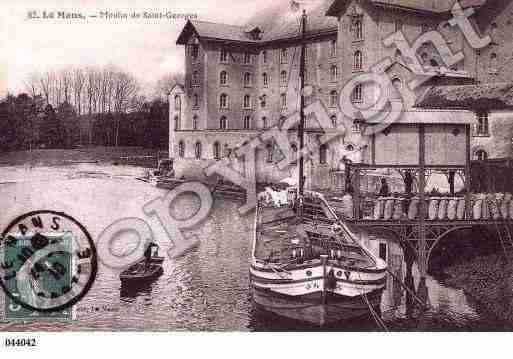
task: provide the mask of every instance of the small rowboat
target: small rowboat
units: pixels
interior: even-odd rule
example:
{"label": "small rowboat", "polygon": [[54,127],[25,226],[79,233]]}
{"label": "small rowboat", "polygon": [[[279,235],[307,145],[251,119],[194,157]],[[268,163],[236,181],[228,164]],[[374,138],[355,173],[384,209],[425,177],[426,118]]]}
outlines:
{"label": "small rowboat", "polygon": [[143,259],[131,266],[120,274],[120,279],[122,283],[135,282],[139,283],[140,282],[151,280],[156,278],[163,274],[163,269],[161,265],[164,259],[163,257],[152,257],[152,258],[148,267]]}

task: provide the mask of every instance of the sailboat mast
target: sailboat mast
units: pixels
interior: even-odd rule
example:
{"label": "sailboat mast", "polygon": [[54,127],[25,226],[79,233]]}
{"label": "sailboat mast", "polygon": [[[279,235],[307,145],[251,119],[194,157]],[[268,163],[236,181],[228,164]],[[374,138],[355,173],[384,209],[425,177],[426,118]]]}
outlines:
{"label": "sailboat mast", "polygon": [[300,155],[299,158],[299,166],[298,170],[299,174],[299,196],[302,200],[304,193],[305,178],[304,173],[304,157],[305,156],[301,155],[304,147],[304,140],[305,120],[304,107],[305,103],[304,98],[305,61],[305,57],[306,47],[305,38],[307,18],[306,12],[304,9],[301,18],[301,43],[300,66],[300,120],[298,128],[299,146]]}

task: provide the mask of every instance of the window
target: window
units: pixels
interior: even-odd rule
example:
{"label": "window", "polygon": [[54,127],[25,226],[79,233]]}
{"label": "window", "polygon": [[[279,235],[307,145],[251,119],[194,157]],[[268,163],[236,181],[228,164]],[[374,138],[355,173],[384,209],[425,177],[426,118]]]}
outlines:
{"label": "window", "polygon": [[225,71],[221,71],[220,74],[220,85],[224,86],[227,85],[228,81],[228,73]]}
{"label": "window", "polygon": [[[361,120],[354,120],[353,123],[352,128],[352,132],[355,133],[360,133],[361,131]],[[348,145],[347,148],[348,151],[353,151],[354,149],[355,148],[351,145]]]}
{"label": "window", "polygon": [[261,96],[261,108],[266,108],[266,99],[267,99],[265,94]]}
{"label": "window", "polygon": [[477,122],[475,132],[475,136],[489,136],[489,125],[488,112],[482,111],[477,113]]}
{"label": "window", "polygon": [[262,62],[263,64],[267,64],[268,60],[267,55],[267,51],[265,50],[263,51],[262,52]]}
{"label": "window", "polygon": [[190,55],[192,59],[197,59],[199,54],[199,46],[197,44],[194,44],[190,45]]}
{"label": "window", "polygon": [[336,90],[332,90],[330,93],[329,100],[329,106],[332,107],[336,107],[338,98],[338,94]]}
{"label": "window", "polygon": [[362,40],[363,38],[363,17],[361,16],[356,16],[353,21],[353,39],[356,41]]}
{"label": "window", "polygon": [[330,68],[330,77],[331,81],[337,81],[338,79],[338,67],[336,65],[332,65]]}
{"label": "window", "polygon": [[497,69],[498,61],[498,57],[496,53],[491,53],[490,58],[490,70],[492,71],[496,71]]}
{"label": "window", "polygon": [[243,63],[246,64],[251,64],[251,54],[246,52],[243,55]]}
{"label": "window", "polygon": [[273,159],[274,149],[272,144],[268,144],[266,147],[267,153],[267,162],[273,162]]}
{"label": "window", "polygon": [[319,148],[319,163],[321,164],[325,164],[327,163],[327,159],[328,145],[326,144],[321,144]]}
{"label": "window", "polygon": [[228,62],[228,51],[226,49],[222,49],[220,53],[220,62]]}
{"label": "window", "polygon": [[287,107],[287,97],[285,93],[282,93],[280,96],[280,106],[281,110],[285,110]]}
{"label": "window", "polygon": [[243,108],[248,109],[252,108],[251,107],[251,99],[250,95],[244,95],[243,100]]}
{"label": "window", "polygon": [[192,81],[193,85],[198,85],[199,83],[199,75],[198,71],[193,71],[192,76]]}
{"label": "window", "polygon": [[200,143],[199,141],[195,143],[195,158],[197,159],[201,159],[202,152],[202,148],[201,141]]}
{"label": "window", "polygon": [[386,243],[379,243],[379,258],[380,258],[385,261],[387,260],[387,247]]}
{"label": "window", "polygon": [[180,111],[181,109],[181,99],[179,95],[176,95],[174,99],[175,101],[175,109],[176,111]]}
{"label": "window", "polygon": [[337,55],[337,44],[336,40],[331,40],[330,43],[330,56],[332,57],[336,57]]}
{"label": "window", "polygon": [[220,95],[220,99],[219,104],[220,109],[227,109],[229,105],[228,102],[228,95],[223,93],[223,94]]}
{"label": "window", "polygon": [[245,87],[247,87],[251,86],[252,78],[251,73],[247,72],[243,74],[243,83]]}
{"label": "window", "polygon": [[402,31],[403,29],[403,21],[401,20],[396,20],[395,23],[395,32]]}
{"label": "window", "polygon": [[215,142],[213,145],[213,155],[214,159],[219,160],[220,158],[220,146],[219,142]]}
{"label": "window", "polygon": [[175,116],[174,118],[175,126],[175,130],[180,130],[180,118],[179,116]]}
{"label": "window", "polygon": [[484,161],[488,159],[488,155],[486,151],[482,150],[479,150],[475,152],[475,159],[479,161]]}
{"label": "window", "polygon": [[395,57],[395,61],[401,62],[402,60],[402,54],[401,50],[397,49],[394,56]]}
{"label": "window", "polygon": [[291,146],[292,153],[291,154],[291,162],[292,164],[296,164],[297,163],[298,149],[297,145],[294,143],[292,143]]}
{"label": "window", "polygon": [[362,84],[357,84],[354,88],[352,93],[351,96],[351,101],[354,103],[358,103],[363,101],[363,89]]}
{"label": "window", "polygon": [[185,155],[185,143],[182,141],[180,141],[178,145],[178,154],[180,158],[183,158]]}
{"label": "window", "polygon": [[267,73],[263,73],[262,76],[262,82],[264,87],[268,87],[268,82],[269,80],[268,75]]}
{"label": "window", "polygon": [[250,129],[251,117],[249,116],[245,116],[243,120],[243,125],[245,130],[246,130]]}
{"label": "window", "polygon": [[228,126],[227,125],[227,120],[226,116],[222,116],[220,119],[220,121],[219,128],[223,130],[226,130]]}
{"label": "window", "polygon": [[193,97],[193,107],[199,107],[199,98],[198,94],[194,94]]}
{"label": "window", "polygon": [[337,117],[336,115],[332,115],[330,118],[331,121],[334,128],[335,127],[336,129],[337,125]]}
{"label": "window", "polygon": [[268,122],[266,117],[262,117],[262,127],[263,129],[267,129],[268,127]]}
{"label": "window", "polygon": [[353,69],[359,71],[357,70],[362,70],[363,64],[363,57],[362,52],[358,50],[354,54],[354,56]]}
{"label": "window", "polygon": [[286,48],[282,48],[280,52],[280,60],[281,64],[286,64],[288,61],[288,50]]}
{"label": "window", "polygon": [[280,77],[280,82],[282,85],[286,85],[287,83],[287,73],[284,69],[282,72],[281,70]]}
{"label": "window", "polygon": [[390,99],[394,99],[396,100],[401,98],[402,81],[401,79],[396,77],[391,80],[392,86],[389,97]]}
{"label": "window", "polygon": [[198,128],[198,119],[197,115],[194,115],[192,118],[192,126],[193,130],[197,130]]}
{"label": "window", "polygon": [[424,33],[428,32],[430,28],[428,24],[424,23],[422,24],[421,25],[421,32]]}
{"label": "window", "polygon": [[280,116],[279,121],[279,126],[282,127],[284,126],[282,125],[284,125],[287,118],[284,116]]}

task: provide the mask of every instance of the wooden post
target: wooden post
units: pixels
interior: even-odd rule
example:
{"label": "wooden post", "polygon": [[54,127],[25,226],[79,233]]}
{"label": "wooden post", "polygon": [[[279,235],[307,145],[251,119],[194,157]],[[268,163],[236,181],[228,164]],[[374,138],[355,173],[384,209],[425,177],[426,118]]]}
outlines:
{"label": "wooden post", "polygon": [[420,200],[419,207],[419,251],[418,256],[419,264],[418,262],[421,279],[426,277],[427,271],[426,235],[425,229],[426,211],[426,202],[425,189],[426,185],[425,148],[425,128],[423,124],[419,124],[419,195]]}
{"label": "wooden post", "polygon": [[466,216],[467,220],[472,218],[472,212],[470,196],[471,188],[472,190],[471,183],[471,128],[469,124],[465,125],[466,147],[466,155],[465,178],[465,190]]}
{"label": "wooden post", "polygon": [[353,196],[354,206],[354,211],[355,219],[360,219],[361,212],[360,209],[360,167],[356,167],[355,171],[354,182],[354,188],[353,186],[354,192]]}

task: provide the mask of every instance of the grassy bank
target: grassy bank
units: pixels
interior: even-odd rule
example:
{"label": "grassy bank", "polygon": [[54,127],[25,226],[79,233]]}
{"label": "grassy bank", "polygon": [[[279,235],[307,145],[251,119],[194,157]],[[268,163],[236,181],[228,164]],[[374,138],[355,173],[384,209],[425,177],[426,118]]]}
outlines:
{"label": "grassy bank", "polygon": [[445,272],[450,276],[444,281],[449,285],[461,289],[481,307],[501,320],[513,321],[513,250],[509,250],[506,254],[509,262],[504,255],[504,252],[475,258],[463,263],[451,266]]}
{"label": "grassy bank", "polygon": [[17,151],[0,153],[0,166],[15,166],[20,165],[43,166],[54,166],[82,162],[115,163],[121,162],[121,157],[134,156],[157,156],[157,150],[138,147],[99,147],[91,147],[76,149],[41,149],[30,151]]}

